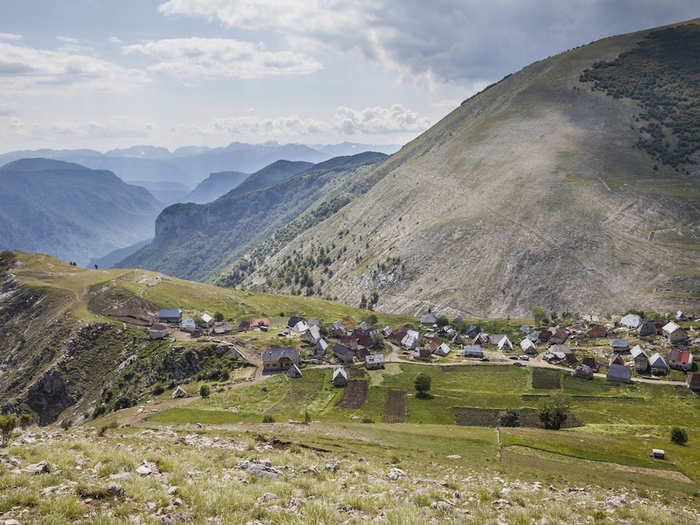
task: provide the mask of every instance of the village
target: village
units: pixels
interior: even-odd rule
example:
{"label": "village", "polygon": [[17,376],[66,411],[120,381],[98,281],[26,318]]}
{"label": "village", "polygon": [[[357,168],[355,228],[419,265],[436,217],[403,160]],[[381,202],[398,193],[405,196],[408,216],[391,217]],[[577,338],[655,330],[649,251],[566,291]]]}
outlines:
{"label": "village", "polygon": [[[302,378],[305,368],[333,367],[332,382],[335,387],[346,387],[349,379],[348,367],[361,365],[368,370],[382,369],[389,362],[435,365],[474,364],[568,369],[572,376],[586,381],[597,377],[610,382],[629,383],[635,381],[662,382],[687,386],[693,392],[700,393],[700,373],[696,373],[700,338],[690,322],[693,317],[678,311],[671,319],[644,319],[640,313],[629,313],[606,321],[594,316],[543,326],[503,324],[503,333],[487,333],[476,320],[469,324],[460,316],[451,319],[428,312],[412,325],[379,328],[372,323],[377,317],[370,314],[367,320],[357,323],[349,316],[326,324],[317,318],[306,318],[301,315],[280,316],[272,321],[267,317],[241,319],[238,323],[205,313],[198,317],[185,317],[179,308],[169,308],[160,310],[157,322],[148,328],[150,339],[193,340],[206,342],[214,340],[231,342],[235,338],[247,337],[258,343],[262,375],[285,373],[291,378]],[[173,393],[176,398],[187,394],[180,388]]]}

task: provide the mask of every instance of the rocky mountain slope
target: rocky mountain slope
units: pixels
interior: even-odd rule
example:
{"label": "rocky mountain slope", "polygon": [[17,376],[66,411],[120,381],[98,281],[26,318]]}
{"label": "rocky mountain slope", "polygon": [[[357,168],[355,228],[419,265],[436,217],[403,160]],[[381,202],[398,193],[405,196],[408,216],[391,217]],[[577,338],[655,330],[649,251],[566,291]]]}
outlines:
{"label": "rocky mountain slope", "polygon": [[236,268],[235,284],[265,290],[294,291],[296,271],[301,265],[315,283],[325,281],[319,293],[358,305],[364,295],[381,310],[415,313],[428,309],[476,315],[514,315],[528,312],[537,304],[555,310],[603,312],[635,306],[660,310],[677,307],[696,309],[700,301],[700,205],[700,171],[698,167],[700,83],[696,57],[700,54],[700,22],[696,20],[672,27],[612,37],[536,62],[479,93],[394,155],[378,171],[380,180],[365,194],[271,253],[249,252]]}
{"label": "rocky mountain slope", "polygon": [[278,160],[247,177],[240,185],[235,188],[237,193],[241,194],[251,192],[271,186],[283,181],[311,168],[313,163],[298,161]]}
{"label": "rocky mountain slope", "polygon": [[117,248],[132,244],[153,235],[153,222],[162,206],[146,189],[126,184],[110,171],[92,170],[76,164],[40,158],[15,161],[0,167],[0,250],[9,248],[45,252],[69,260],[84,264]]}
{"label": "rocky mountain slope", "polygon": [[334,199],[346,202],[354,195],[366,190],[374,183],[373,168],[387,158],[384,154],[368,152],[348,157],[340,157],[317,164],[302,172],[275,185],[249,192],[242,192],[237,188],[213,202],[204,205],[190,204],[179,204],[168,207],[159,216],[156,222],[156,235],[152,243],[122,261],[119,267],[139,267],[163,272],[182,278],[204,280],[214,277],[230,267],[231,263],[252,247],[303,214],[316,212],[329,213],[328,202]]}
{"label": "rocky mountain slope", "polygon": [[246,173],[234,171],[213,172],[205,179],[197,185],[193,191],[180,200],[186,202],[203,203],[210,202],[227,193],[241,184],[248,176]]}

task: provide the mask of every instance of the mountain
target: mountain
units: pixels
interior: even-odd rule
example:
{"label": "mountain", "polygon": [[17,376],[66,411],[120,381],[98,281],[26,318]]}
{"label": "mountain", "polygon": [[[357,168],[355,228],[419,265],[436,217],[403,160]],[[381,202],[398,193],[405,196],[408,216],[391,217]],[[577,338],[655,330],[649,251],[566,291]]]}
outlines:
{"label": "mountain", "polygon": [[274,185],[298,174],[312,167],[313,163],[297,161],[278,160],[247,177],[236,189],[236,193],[246,193]]}
{"label": "mountain", "polygon": [[216,276],[249,249],[279,229],[287,226],[300,215],[311,216],[320,219],[351,200],[356,195],[368,189],[375,181],[370,175],[374,166],[388,158],[384,154],[368,152],[358,155],[333,159],[317,164],[302,172],[275,185],[249,192],[242,192],[237,188],[213,202],[206,204],[177,204],[164,209],[156,221],[156,234],[152,243],[119,263],[118,267],[139,267],[161,271],[183,278],[203,280]]}
{"label": "mountain", "polygon": [[149,181],[133,180],[128,183],[146,188],[157,200],[166,205],[174,204],[174,203],[186,201],[187,197],[191,192],[191,186],[172,181]]}
{"label": "mountain", "polygon": [[84,264],[113,250],[153,236],[153,221],[161,208],[160,203],[144,188],[127,184],[110,171],[88,169],[80,165],[49,159],[36,158],[19,160],[0,166],[0,250],[9,248],[45,252],[69,260]]}
{"label": "mountain", "polygon": [[179,200],[179,202],[185,202],[204,203],[212,201],[234,189],[242,183],[248,176],[248,174],[235,171],[225,171],[211,174],[196,186],[194,190]]}
{"label": "mountain", "polygon": [[258,252],[257,263],[251,268],[255,250],[248,252],[220,282],[285,293],[294,289],[302,268],[315,283],[324,282],[320,293],[357,305],[363,296],[380,310],[410,313],[433,311],[493,316],[526,314],[537,304],[555,311],[602,313],[634,307],[646,309],[696,309],[700,303],[700,240],[697,233],[700,222],[700,76],[696,65],[700,50],[700,19],[670,27],[612,37],[533,63],[463,102],[460,107],[399,151],[377,170],[384,173],[370,190],[273,253]]}
{"label": "mountain", "polygon": [[185,186],[188,190],[173,201],[173,195],[161,194],[164,202],[174,202],[181,198],[211,173],[225,171],[252,173],[280,159],[317,163],[340,155],[350,155],[366,151],[393,151],[394,146],[372,146],[350,143],[312,147],[300,144],[279,144],[275,142],[256,144],[233,142],[227,146],[218,148],[191,146],[181,147],[172,152],[165,148],[143,145],[113,150],[103,153],[93,150],[55,150],[49,149],[14,151],[0,155],[0,165],[24,158],[48,158],[76,163],[90,168],[112,171],[123,180],[130,183],[148,184],[157,183]]}

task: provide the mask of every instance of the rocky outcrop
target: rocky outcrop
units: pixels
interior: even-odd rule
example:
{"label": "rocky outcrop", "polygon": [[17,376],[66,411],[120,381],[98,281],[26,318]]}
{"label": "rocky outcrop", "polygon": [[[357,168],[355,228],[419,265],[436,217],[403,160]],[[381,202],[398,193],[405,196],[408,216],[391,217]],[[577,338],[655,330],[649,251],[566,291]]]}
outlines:
{"label": "rocky outcrop", "polygon": [[39,416],[39,420],[40,424],[47,424],[55,420],[60,413],[67,408],[75,404],[77,400],[70,386],[66,382],[58,369],[50,369],[43,375],[39,381],[31,385],[27,393],[27,403]]}

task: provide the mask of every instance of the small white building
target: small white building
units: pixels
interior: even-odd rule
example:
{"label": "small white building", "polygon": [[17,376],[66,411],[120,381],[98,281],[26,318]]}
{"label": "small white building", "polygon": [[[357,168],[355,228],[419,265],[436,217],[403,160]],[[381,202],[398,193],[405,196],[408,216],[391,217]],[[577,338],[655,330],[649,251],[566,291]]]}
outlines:
{"label": "small white building", "polygon": [[513,351],[513,345],[512,343],[507,336],[504,335],[498,342],[497,345],[499,351],[504,352],[509,352]]}
{"label": "small white building", "polygon": [[206,313],[205,313],[201,316],[202,326],[206,328],[207,328],[211,327],[214,321],[213,317]]}
{"label": "small white building", "polygon": [[419,345],[420,341],[420,334],[416,331],[412,330],[408,330],[405,335],[400,344],[405,348],[410,349],[414,349]]}
{"label": "small white building", "polygon": [[334,386],[339,387],[344,387],[347,385],[348,377],[347,373],[345,369],[341,367],[334,370],[332,378],[332,382]]}
{"label": "small white building", "polygon": [[649,364],[651,368],[652,374],[657,375],[664,375],[668,374],[669,369],[668,365],[663,357],[657,352],[652,355],[649,359]]}
{"label": "small white building", "polygon": [[630,352],[632,357],[634,361],[635,370],[638,372],[645,372],[649,367],[649,360],[647,355],[640,345],[636,345],[636,346],[632,348]]}
{"label": "small white building", "polygon": [[167,337],[169,332],[167,326],[163,324],[157,323],[149,327],[149,335],[150,339],[161,339]]}
{"label": "small white building", "polygon": [[194,332],[196,329],[196,324],[194,320],[195,319],[188,318],[187,319],[183,319],[183,320],[180,327],[182,331],[187,332]]}
{"label": "small white building", "polygon": [[662,329],[664,335],[667,339],[669,343],[674,344],[681,343],[685,342],[688,338],[687,333],[679,325],[672,321],[669,321]]}
{"label": "small white building", "polygon": [[537,353],[537,349],[535,343],[530,339],[526,337],[520,343],[520,347],[522,351],[526,354],[535,354]]}
{"label": "small white building", "polygon": [[628,314],[621,318],[620,324],[621,326],[632,329],[636,329],[642,324],[642,319],[639,315],[635,314]]}
{"label": "small white building", "polygon": [[434,354],[435,354],[442,357],[446,356],[450,353],[451,349],[450,348],[446,343],[442,343],[436,350],[435,348]]}

